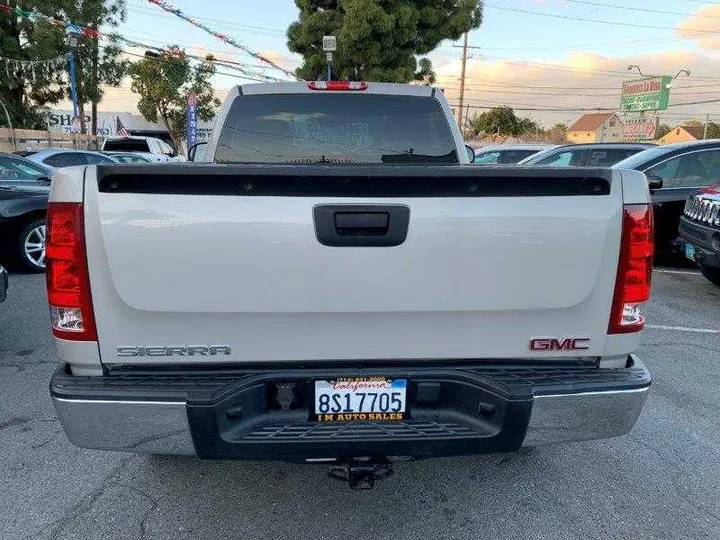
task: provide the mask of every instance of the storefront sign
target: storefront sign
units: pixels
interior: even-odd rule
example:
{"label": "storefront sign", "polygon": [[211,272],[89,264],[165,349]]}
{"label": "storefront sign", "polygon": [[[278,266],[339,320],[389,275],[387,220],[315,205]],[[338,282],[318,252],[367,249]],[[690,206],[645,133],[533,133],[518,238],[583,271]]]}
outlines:
{"label": "storefront sign", "polygon": [[671,78],[670,76],[659,76],[657,77],[647,78],[631,81],[624,82],[622,87],[620,112],[632,112],[656,110],[664,110],[668,108]]}

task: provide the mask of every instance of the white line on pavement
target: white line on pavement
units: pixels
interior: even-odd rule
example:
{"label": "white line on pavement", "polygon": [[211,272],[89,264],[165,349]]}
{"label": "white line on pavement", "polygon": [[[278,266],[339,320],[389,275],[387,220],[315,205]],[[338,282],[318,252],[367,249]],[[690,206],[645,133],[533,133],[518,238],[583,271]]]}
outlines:
{"label": "white line on pavement", "polygon": [[689,275],[701,275],[700,272],[696,271],[687,271],[677,270],[659,269],[655,268],[653,272],[662,273],[672,274]]}
{"label": "white line on pavement", "polygon": [[720,334],[720,329],[697,328],[676,326],[656,325],[646,325],[646,328],[654,329],[659,330],[663,330],[685,332],[703,333],[714,334]]}

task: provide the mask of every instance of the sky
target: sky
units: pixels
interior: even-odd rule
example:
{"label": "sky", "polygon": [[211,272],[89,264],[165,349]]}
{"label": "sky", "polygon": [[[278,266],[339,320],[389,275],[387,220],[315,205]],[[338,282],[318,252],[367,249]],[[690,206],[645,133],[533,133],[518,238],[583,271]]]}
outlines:
{"label": "sky", "polygon": [[[690,71],[690,77],[681,73],[673,83],[668,111],[661,113],[661,121],[671,125],[692,119],[720,121],[720,103],[683,104],[720,98],[720,1],[676,0],[663,2],[644,0],[489,0],[484,3],[483,25],[469,34],[470,56],[467,63],[466,100],[472,114],[493,106],[510,105],[520,115],[530,117],[547,127],[557,122],[570,124],[586,110],[618,107],[622,81],[639,78],[637,71],[628,71],[628,64],[639,65],[643,73],[675,75],[681,68]],[[299,14],[293,0],[165,0],[169,4],[292,71],[302,60],[287,50],[285,31]],[[126,0],[127,18],[116,31],[130,39],[153,46],[177,44],[194,54],[212,53],[218,58],[251,65],[253,70],[280,78],[288,78],[243,52],[233,48],[145,0]],[[451,104],[457,104],[463,42],[444,41],[430,56],[438,76],[437,86],[443,88]],[[135,111],[135,99],[126,81],[121,88],[109,90],[99,109],[106,111]],[[236,76],[217,75],[212,82],[221,98],[232,85],[248,82]],[[219,68],[224,73],[237,73],[227,68]]]}

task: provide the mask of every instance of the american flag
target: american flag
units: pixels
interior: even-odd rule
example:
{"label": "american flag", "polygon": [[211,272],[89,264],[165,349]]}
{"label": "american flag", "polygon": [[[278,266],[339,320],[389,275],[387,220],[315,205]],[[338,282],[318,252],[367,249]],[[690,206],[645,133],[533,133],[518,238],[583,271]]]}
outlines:
{"label": "american flag", "polygon": [[131,136],[129,132],[122,123],[118,116],[117,118],[116,116],[116,134],[119,136],[126,137]]}

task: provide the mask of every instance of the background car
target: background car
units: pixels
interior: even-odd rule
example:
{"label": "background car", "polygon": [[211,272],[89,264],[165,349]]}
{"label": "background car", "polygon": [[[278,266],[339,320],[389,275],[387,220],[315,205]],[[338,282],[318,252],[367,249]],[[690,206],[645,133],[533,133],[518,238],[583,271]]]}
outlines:
{"label": "background car", "polygon": [[720,184],[707,188],[703,188],[687,199],[684,208],[684,215],[680,217],[679,238],[676,243],[679,252],[689,259],[697,263],[702,274],[711,282],[720,287]]}
{"label": "background car", "polygon": [[590,143],[586,144],[575,144],[563,145],[540,152],[517,163],[521,165],[548,166],[560,167],[573,166],[602,167],[608,167],[628,157],[650,148],[655,148],[656,145],[648,143]]}
{"label": "background car", "polygon": [[532,144],[519,144],[515,145],[510,144],[506,145],[491,145],[482,147],[475,150],[475,158],[472,163],[479,164],[515,164],[522,160],[534,155],[543,150],[554,148],[556,145]]}
{"label": "background car", "polygon": [[8,274],[4,267],[0,265],[0,302],[4,302],[6,298],[9,284]]}
{"label": "background car", "polygon": [[12,154],[0,153],[0,189],[19,186],[29,189],[35,189],[46,190],[52,170],[49,168],[29,160]]}
{"label": "background car", "polygon": [[38,186],[21,185],[5,186],[0,190],[0,250],[9,255],[20,264],[24,270],[32,272],[41,272],[45,270],[45,245],[46,231],[45,220],[50,184],[39,179]]}
{"label": "background car", "polygon": [[644,172],[648,178],[655,217],[655,250],[662,255],[674,254],[672,243],[678,236],[678,229],[686,199],[700,188],[717,183],[720,178],[720,139],[687,142],[655,147],[634,155],[616,164],[612,167],[638,170]]}
{"label": "background car", "polygon": [[70,166],[118,163],[116,159],[110,156],[105,155],[99,152],[73,149],[49,148],[39,150],[27,156],[28,160],[53,168],[61,168]]}
{"label": "background car", "polygon": [[143,154],[135,152],[106,152],[106,154],[112,157],[121,163],[150,163],[157,162],[152,159],[147,154]]}
{"label": "background car", "polygon": [[150,157],[152,161],[160,162],[177,161],[185,161],[185,158],[179,154],[176,150],[164,141],[160,139],[150,137],[134,136],[129,136],[125,137],[109,137],[104,141],[102,149],[105,152],[139,152]]}

